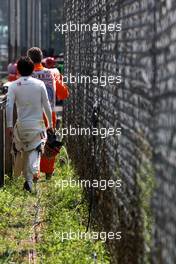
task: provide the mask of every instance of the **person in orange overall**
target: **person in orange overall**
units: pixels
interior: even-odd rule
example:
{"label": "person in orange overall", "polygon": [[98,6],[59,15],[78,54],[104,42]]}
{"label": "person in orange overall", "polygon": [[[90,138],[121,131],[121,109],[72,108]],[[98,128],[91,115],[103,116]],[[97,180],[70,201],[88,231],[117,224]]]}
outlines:
{"label": "person in orange overall", "polygon": [[[58,100],[60,99],[56,98],[56,106],[55,108],[57,116],[57,128],[59,128],[59,124],[61,124],[62,117],[63,113],[63,100]],[[46,68],[51,69],[53,70],[54,74],[58,75],[58,70],[55,66],[55,61],[54,57],[48,57],[44,59],[43,58],[42,63]],[[60,73],[60,80],[63,81],[63,77]]]}
{"label": "person in orange overall", "polygon": [[[43,55],[41,49],[37,47],[33,47],[33,48],[28,49],[27,54],[35,64],[33,75],[33,77],[41,80],[45,83],[47,90],[50,103],[52,110],[52,114],[53,128],[57,128],[57,114],[55,110],[56,102],[56,100],[65,100],[69,97],[69,93],[67,85],[62,82],[62,77],[60,73],[57,69],[48,69],[44,67],[43,67],[42,63]],[[50,159],[46,157],[42,157],[40,167],[40,171],[46,174],[46,179],[50,179],[52,176],[54,171],[55,157]],[[46,117],[44,115],[44,119],[46,127],[48,127],[48,121]]]}

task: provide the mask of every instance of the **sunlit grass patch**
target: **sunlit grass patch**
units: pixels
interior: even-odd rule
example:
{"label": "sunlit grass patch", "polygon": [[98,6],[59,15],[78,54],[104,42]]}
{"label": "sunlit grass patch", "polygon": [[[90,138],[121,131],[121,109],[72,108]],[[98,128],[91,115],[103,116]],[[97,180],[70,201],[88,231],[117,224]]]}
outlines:
{"label": "sunlit grass patch", "polygon": [[[65,149],[63,149],[57,163],[55,174],[50,181],[46,181],[43,174],[36,186],[36,190],[32,195],[22,190],[24,181],[22,177],[11,180],[7,178],[5,187],[0,190],[0,263],[29,263],[29,256],[31,251],[34,251],[36,255],[36,263],[49,264],[76,264],[101,263],[105,264],[109,262],[104,243],[100,240],[96,241],[92,239],[81,239],[77,237],[63,241],[61,234],[72,232],[76,233],[81,232],[85,233],[88,216],[88,208],[83,189],[76,185],[63,188],[59,184],[61,180],[67,180],[74,179],[79,180],[68,157]],[[35,242],[33,239],[35,236]]]}

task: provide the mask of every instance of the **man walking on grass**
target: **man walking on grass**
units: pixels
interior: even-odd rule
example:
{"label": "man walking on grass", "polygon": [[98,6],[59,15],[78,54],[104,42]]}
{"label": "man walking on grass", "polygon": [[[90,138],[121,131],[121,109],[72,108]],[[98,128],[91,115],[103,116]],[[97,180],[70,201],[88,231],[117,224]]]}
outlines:
{"label": "man walking on grass", "polygon": [[[50,103],[52,110],[52,115],[53,127],[59,129],[60,119],[57,120],[56,101],[62,100],[66,100],[69,96],[69,91],[67,85],[62,82],[62,76],[57,69],[50,69],[44,68],[42,64],[43,54],[40,48],[36,47],[31,47],[27,52],[27,54],[35,64],[33,75],[32,74],[33,77],[43,81],[45,83]],[[48,180],[51,178],[54,172],[56,157],[48,158],[46,156],[42,156],[40,167],[41,172],[45,173]],[[49,126],[44,115],[44,119],[46,127]]]}
{"label": "man walking on grass", "polygon": [[[43,120],[43,110],[47,116],[49,127],[52,131],[52,112],[48,97],[46,88],[43,82],[32,77],[31,75],[34,69],[34,65],[32,61],[29,57],[23,57],[18,60],[17,67],[18,71],[21,76],[18,80],[14,82],[9,86],[7,98],[7,108],[6,106],[8,134],[13,135],[13,140],[14,146],[17,152],[21,152],[23,156],[23,173],[25,178],[24,189],[30,192],[32,191],[32,187],[33,179],[38,177],[38,175],[40,172],[40,166],[41,152],[44,147],[47,138],[46,133],[46,129]],[[16,104],[17,110],[17,121],[13,130],[13,112],[14,104]]]}

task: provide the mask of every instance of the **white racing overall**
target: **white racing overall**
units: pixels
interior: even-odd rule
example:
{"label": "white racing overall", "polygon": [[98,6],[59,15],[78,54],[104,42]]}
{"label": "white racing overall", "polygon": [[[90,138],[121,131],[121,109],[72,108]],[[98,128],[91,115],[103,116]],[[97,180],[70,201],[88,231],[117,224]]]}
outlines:
{"label": "white racing overall", "polygon": [[[16,104],[17,110],[17,121],[14,128],[14,135],[13,142],[17,151],[16,165],[15,167],[14,174],[21,174],[22,169],[24,176],[30,187],[32,187],[33,176],[39,173],[40,167],[40,152],[36,148],[41,144],[45,144],[46,140],[46,130],[43,121],[43,112],[45,112],[49,122],[50,127],[52,127],[52,113],[45,85],[42,81],[36,79],[31,77],[22,77],[11,84],[8,91],[6,112],[7,118],[7,127],[13,127],[13,112],[14,104]],[[23,160],[23,165],[19,161],[22,154]]]}

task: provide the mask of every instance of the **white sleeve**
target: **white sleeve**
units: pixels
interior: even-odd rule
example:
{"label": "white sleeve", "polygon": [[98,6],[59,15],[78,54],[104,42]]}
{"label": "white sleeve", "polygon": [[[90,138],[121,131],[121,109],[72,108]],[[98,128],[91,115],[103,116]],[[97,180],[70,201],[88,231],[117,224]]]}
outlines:
{"label": "white sleeve", "polygon": [[52,111],[51,106],[49,101],[47,92],[46,87],[44,83],[43,82],[41,86],[42,98],[42,105],[44,109],[44,110],[49,122],[49,126],[52,127]]}
{"label": "white sleeve", "polygon": [[15,99],[14,87],[11,84],[8,89],[7,99],[6,108],[6,113],[7,127],[13,127],[13,114]]}

